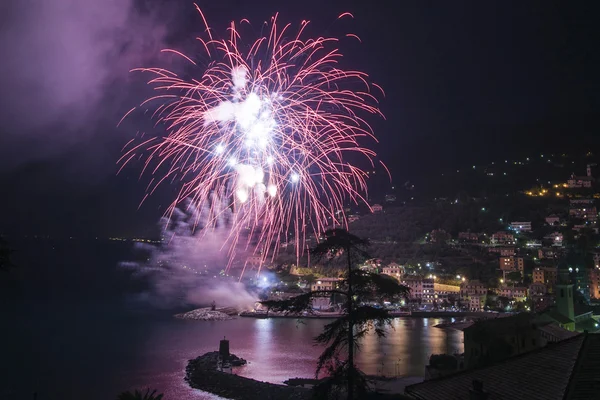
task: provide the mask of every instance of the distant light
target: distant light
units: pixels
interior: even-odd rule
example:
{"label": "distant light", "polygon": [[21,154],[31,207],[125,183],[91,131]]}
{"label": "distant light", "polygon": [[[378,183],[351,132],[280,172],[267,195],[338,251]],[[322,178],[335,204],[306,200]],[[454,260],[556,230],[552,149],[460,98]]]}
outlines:
{"label": "distant light", "polygon": [[228,165],[231,166],[235,166],[237,164],[237,160],[233,157],[231,157],[228,162]]}
{"label": "distant light", "polygon": [[299,174],[295,173],[292,173],[290,177],[290,178],[293,183],[297,183],[300,179],[300,178]]}
{"label": "distant light", "polygon": [[221,153],[222,155],[225,150],[225,148],[222,144],[218,144],[215,149],[216,154],[220,155]]}

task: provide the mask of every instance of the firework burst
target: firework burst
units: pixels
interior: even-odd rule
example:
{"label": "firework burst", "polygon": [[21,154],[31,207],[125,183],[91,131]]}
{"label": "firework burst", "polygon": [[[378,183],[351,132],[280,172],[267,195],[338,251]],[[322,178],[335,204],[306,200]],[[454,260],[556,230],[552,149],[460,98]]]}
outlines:
{"label": "firework burst", "polygon": [[[333,225],[347,225],[343,206],[348,202],[366,202],[366,173],[347,159],[349,154],[361,154],[372,164],[376,153],[360,144],[363,138],[374,140],[372,129],[362,117],[371,114],[382,116],[374,93],[384,94],[380,87],[369,82],[364,72],[340,69],[338,62],[342,55],[337,47],[339,38],[303,38],[308,22],[304,20],[294,34],[290,24],[279,27],[276,14],[263,28],[264,34],[248,44],[235,23],[231,23],[228,38],[220,39],[214,37],[201,11],[197,8],[206,26],[206,38],[198,38],[203,55],[193,59],[175,50],[164,50],[178,55],[198,69],[197,79],[185,79],[168,70],[159,68],[143,68],[135,70],[153,74],[149,82],[159,93],[140,104],[141,108],[156,100],[160,104],[153,116],[167,128],[165,137],[130,143],[120,162],[124,164],[140,157],[145,159],[145,171],[154,174],[149,193],[163,182],[180,182],[180,191],[170,206],[169,213],[184,201],[207,206],[210,210],[201,228],[213,227],[226,211],[215,198],[225,198],[228,211],[233,211],[229,226],[229,251],[239,244],[247,246],[263,260],[276,254],[282,241],[295,240],[297,252],[303,252],[307,236]],[[194,59],[209,59],[204,68]],[[242,19],[240,26],[249,22]]]}

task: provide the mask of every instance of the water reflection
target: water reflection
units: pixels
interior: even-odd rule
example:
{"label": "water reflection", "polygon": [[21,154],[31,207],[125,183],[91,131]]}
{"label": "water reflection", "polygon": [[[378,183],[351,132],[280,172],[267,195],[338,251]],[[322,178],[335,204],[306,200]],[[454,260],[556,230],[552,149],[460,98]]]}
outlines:
{"label": "water reflection", "polygon": [[[236,373],[255,379],[279,383],[291,377],[314,377],[316,360],[323,348],[314,345],[314,338],[321,330],[326,321],[320,320],[308,320],[301,322],[290,319],[241,319],[209,324],[191,321],[172,321],[162,329],[155,329],[146,344],[147,355],[139,358],[142,363],[138,372],[148,384],[162,381],[164,387],[180,387],[183,381],[182,372],[187,359],[218,348],[219,340],[226,336],[230,341],[231,351],[249,361],[247,366],[237,369]],[[430,354],[463,352],[460,332],[442,330],[434,327],[442,319],[431,319],[426,325],[421,318],[395,319],[385,338],[378,338],[373,332],[364,339],[357,357],[357,364],[365,373],[389,376],[422,376]],[[183,396],[182,390],[177,390],[178,398],[198,398]],[[148,371],[148,365],[156,365],[155,369]],[[173,372],[165,374],[165,368]]]}
{"label": "water reflection", "polygon": [[[190,389],[183,379],[188,360],[209,351],[215,351],[224,335],[230,340],[232,352],[249,360],[250,364],[236,372],[248,377],[273,382],[281,382],[290,377],[309,377],[314,375],[317,359],[322,349],[314,345],[313,338],[320,333],[326,320],[308,320],[302,323],[292,319],[238,319],[220,322],[185,321],[174,319],[170,313],[133,307],[125,293],[137,292],[129,277],[120,270],[107,270],[106,266],[115,265],[130,255],[129,244],[116,252],[113,245],[76,246],[71,242],[54,247],[55,243],[39,244],[22,246],[14,261],[25,278],[16,285],[2,288],[1,294],[10,294],[0,310],[7,328],[0,333],[2,343],[8,343],[1,353],[0,374],[4,385],[0,390],[1,400],[31,399],[34,389],[43,400],[99,400],[114,399],[119,392],[129,389],[153,387],[164,393],[166,399],[189,400],[216,399],[211,395]],[[431,353],[462,351],[461,333],[447,332],[432,327],[441,320],[394,319],[387,338],[367,337],[358,356],[359,366],[368,374],[377,374],[379,369],[386,375],[422,376],[424,367]]]}
{"label": "water reflection", "polygon": [[460,332],[443,330],[433,326],[442,322],[442,319],[431,319],[425,323],[420,319],[408,318],[406,319],[395,319],[385,338],[378,338],[375,334],[371,334],[366,337],[363,343],[362,351],[358,354],[357,363],[362,370],[368,374],[373,374],[389,376],[422,376],[426,365],[431,354],[463,352],[463,347]]}
{"label": "water reflection", "polygon": [[[238,374],[255,379],[278,383],[293,377],[314,377],[317,359],[323,348],[314,345],[314,338],[328,321],[312,319],[301,322],[291,319],[258,319],[240,318],[229,321],[215,322],[183,321],[167,316],[138,319],[119,319],[113,323],[108,321],[95,331],[99,338],[84,350],[70,351],[62,344],[78,342],[80,335],[89,335],[94,326],[89,322],[98,316],[82,313],[68,325],[78,329],[62,329],[60,336],[43,334],[49,346],[61,348],[60,356],[50,355],[40,360],[38,353],[21,351],[16,359],[8,359],[8,364],[15,366],[20,364],[35,365],[41,370],[63,371],[59,376],[54,376],[38,383],[35,387],[49,399],[79,399],[98,400],[115,397],[122,390],[151,387],[165,393],[165,399],[200,400],[217,399],[217,397],[189,388],[184,380],[185,368],[188,360],[209,351],[216,351],[223,336],[229,339],[232,352],[248,360],[249,364],[236,370]],[[366,374],[382,374],[388,376],[422,376],[430,354],[445,352],[452,353],[463,350],[460,332],[448,332],[432,326],[443,321],[434,318],[425,324],[421,318],[394,319],[385,339],[372,334],[366,337],[357,356],[357,364]],[[31,376],[23,368],[12,368],[9,372],[18,377]],[[28,393],[29,381],[13,385],[20,393]],[[84,356],[89,369],[80,368]],[[81,382],[81,387],[74,387],[69,381]],[[35,375],[45,379],[44,373]],[[55,323],[48,320],[49,327]],[[62,395],[67,390],[71,395]]]}

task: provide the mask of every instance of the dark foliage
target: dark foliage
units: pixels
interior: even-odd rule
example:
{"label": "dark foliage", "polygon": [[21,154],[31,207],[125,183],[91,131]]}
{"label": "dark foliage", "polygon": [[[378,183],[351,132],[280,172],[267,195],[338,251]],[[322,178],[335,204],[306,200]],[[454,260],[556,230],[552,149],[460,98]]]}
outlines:
{"label": "dark foliage", "polygon": [[325,367],[328,377],[320,381],[314,388],[314,394],[313,398],[317,400],[339,400],[348,398],[348,382],[352,382],[353,387],[352,390],[356,398],[362,399],[368,397],[368,380],[364,373],[352,366],[346,361],[341,361],[338,359],[331,359]]}
{"label": "dark foliage", "polygon": [[0,270],[7,270],[15,266],[11,263],[11,255],[14,251],[10,249],[8,244],[4,239],[0,238]]}
{"label": "dark foliage", "polygon": [[149,388],[147,389],[145,393],[138,390],[136,390],[132,393],[131,391],[127,391],[120,394],[117,398],[117,400],[163,400],[163,394],[157,394],[155,389],[151,393]]}
{"label": "dark foliage", "polygon": [[521,272],[517,271],[512,271],[506,275],[507,279],[508,280],[514,282],[520,282],[522,278]]}
{"label": "dark foliage", "polygon": [[[360,342],[370,331],[381,337],[385,336],[385,328],[390,325],[391,319],[387,310],[372,304],[380,304],[385,300],[393,301],[408,294],[408,289],[400,284],[393,278],[364,271],[355,268],[360,262],[370,258],[367,249],[369,242],[341,229],[326,231],[323,240],[310,252],[316,260],[339,269],[341,265],[345,265],[345,275],[336,289],[313,291],[286,300],[261,302],[269,309],[298,315],[306,311],[311,312],[312,298],[340,295],[344,300],[341,308],[342,316],[325,326],[323,332],[315,338],[316,343],[326,346],[318,361],[316,375],[325,369],[330,377],[317,385],[314,393],[317,398],[339,398],[343,396],[349,399],[363,398],[368,389],[368,384],[362,373],[354,366],[354,352],[358,350]],[[345,352],[347,356],[346,361],[339,361]]]}

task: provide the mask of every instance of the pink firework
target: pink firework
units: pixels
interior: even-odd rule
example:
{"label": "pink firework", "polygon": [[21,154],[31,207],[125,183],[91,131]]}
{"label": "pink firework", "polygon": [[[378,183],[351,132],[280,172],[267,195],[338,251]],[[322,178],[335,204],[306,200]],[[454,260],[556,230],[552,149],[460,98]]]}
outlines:
{"label": "pink firework", "polygon": [[382,116],[372,89],[383,95],[380,87],[368,81],[368,77],[364,72],[340,69],[338,62],[342,55],[337,47],[338,38],[303,38],[308,21],[301,22],[297,32],[290,33],[292,25],[278,26],[277,15],[272,17],[265,36],[247,44],[235,23],[231,23],[227,40],[214,38],[199,7],[198,10],[206,26],[207,38],[199,38],[201,50],[211,62],[202,69],[189,57],[174,50],[163,50],[176,54],[199,69],[197,79],[185,79],[170,71],[159,68],[136,69],[154,75],[149,82],[160,93],[139,105],[143,108],[149,101],[158,101],[160,105],[154,115],[166,127],[167,135],[135,144],[120,159],[124,164],[140,156],[145,157],[145,170],[157,175],[148,189],[150,193],[162,182],[180,182],[181,189],[169,208],[169,213],[184,201],[208,206],[207,218],[202,227],[215,226],[224,212],[222,201],[214,201],[214,197],[225,198],[226,209],[235,211],[228,227],[229,250],[242,243],[263,260],[276,254],[281,243],[292,237],[299,255],[304,248],[308,235],[321,232],[328,227],[347,224],[343,206],[349,202],[366,203],[366,172],[348,161],[348,154],[360,154],[372,164],[376,153],[360,144],[364,138],[374,140],[372,129],[363,117],[369,114]]}

